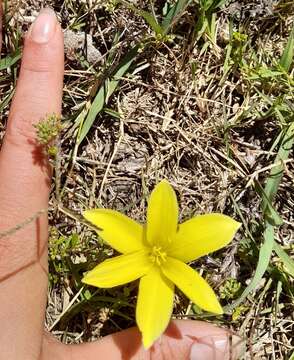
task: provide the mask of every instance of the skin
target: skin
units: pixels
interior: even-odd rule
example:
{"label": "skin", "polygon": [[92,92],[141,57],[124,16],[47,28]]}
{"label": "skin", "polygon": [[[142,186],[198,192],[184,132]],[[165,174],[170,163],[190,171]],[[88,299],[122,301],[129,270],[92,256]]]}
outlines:
{"label": "skin", "polygon": [[[228,339],[228,331],[203,322],[191,321],[173,321],[163,336],[152,348],[146,351],[142,348],[140,333],[136,327],[106,337],[99,341],[88,344],[74,345],[65,345],[60,343],[44,331],[44,322],[48,279],[47,266],[47,248],[48,226],[46,213],[42,213],[29,223],[11,234],[0,238],[0,322],[1,326],[0,339],[1,359],[17,360],[48,359],[62,360],[133,359],[174,359],[183,360],[190,359],[191,346],[196,343],[208,340],[214,344],[215,339]],[[50,188],[51,171],[48,163],[35,139],[35,124],[47,115],[53,113],[60,114],[62,97],[64,62],[63,35],[60,26],[56,21],[55,33],[47,44],[38,44],[31,40],[30,33],[26,36],[21,68],[16,91],[11,106],[5,135],[0,154],[0,234],[23,222],[47,208]],[[220,358],[227,359],[228,353]]]}

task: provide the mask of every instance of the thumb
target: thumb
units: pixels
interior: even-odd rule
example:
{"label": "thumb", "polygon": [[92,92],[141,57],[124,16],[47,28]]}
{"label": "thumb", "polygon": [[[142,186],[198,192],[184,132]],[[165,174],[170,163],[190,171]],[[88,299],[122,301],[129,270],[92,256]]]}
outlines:
{"label": "thumb", "polygon": [[[239,359],[244,350],[244,341],[239,337],[233,334],[229,331],[204,322],[185,320],[180,320],[176,321],[172,321],[166,331],[158,341],[147,351],[142,347],[140,331],[136,328],[132,328],[106,337],[99,341],[85,344],[64,346],[56,343],[56,349],[55,358],[77,360],[95,360],[99,359],[118,360],[169,360],[173,359],[182,360],[234,360]],[[51,342],[49,358],[45,357],[41,360],[46,360],[52,357],[52,347],[53,343]],[[49,354],[44,347],[44,354]],[[60,351],[65,353],[61,356]]]}

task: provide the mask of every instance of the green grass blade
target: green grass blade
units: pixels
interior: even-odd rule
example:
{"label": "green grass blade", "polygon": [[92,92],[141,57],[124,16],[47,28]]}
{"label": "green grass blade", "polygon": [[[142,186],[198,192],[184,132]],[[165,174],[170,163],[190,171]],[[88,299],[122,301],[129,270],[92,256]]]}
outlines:
{"label": "green grass blade", "polygon": [[231,67],[230,63],[232,50],[233,48],[231,43],[229,43],[226,48],[226,52],[225,59],[223,66],[223,70],[222,68],[223,73],[222,77],[220,81],[220,83],[222,83],[224,82],[229,71]]}
{"label": "green grass blade", "polygon": [[289,72],[291,65],[293,61],[294,51],[294,26],[291,32],[285,48],[283,52],[282,56],[280,60],[280,64],[283,69],[287,72]]}
{"label": "green grass blade", "polygon": [[106,103],[117,87],[119,83],[121,77],[126,73],[136,56],[139,48],[139,46],[135,46],[125,57],[115,71],[111,78],[107,78],[99,90],[95,98],[92,103],[87,116],[81,128],[78,140],[78,145],[82,142],[88,133],[92,126],[97,116],[103,108]]}
{"label": "green grass blade", "polygon": [[273,167],[271,171],[264,190],[266,197],[263,197],[263,201],[262,208],[265,213],[268,207],[268,202],[272,203],[276,194],[278,190],[279,185],[283,175],[284,169],[283,161],[287,159],[291,150],[293,146],[294,134],[294,122],[288,128],[284,136],[274,163],[278,166]]}
{"label": "green grass blade", "polygon": [[294,260],[290,258],[290,257],[286,252],[279,244],[275,242],[274,245],[274,250],[281,260],[286,268],[287,273],[293,277],[294,279]]}
{"label": "green grass blade", "polygon": [[166,34],[172,25],[177,17],[184,11],[186,7],[190,2],[190,0],[178,0],[170,9],[163,20],[161,26],[165,32]]}
{"label": "green grass blade", "polygon": [[6,57],[0,60],[0,71],[2,71],[10,67],[18,62],[21,58],[21,54],[20,49],[13,54]]}
{"label": "green grass blade", "polygon": [[229,1],[227,0],[215,0],[212,5],[211,7],[213,10],[221,7],[227,2]]}
{"label": "green grass blade", "polygon": [[[280,165],[281,160],[286,160],[293,145],[294,129],[294,122],[288,128],[284,136],[274,163],[278,165],[273,168],[267,181],[265,186],[262,207],[265,220],[264,242],[260,249],[256,270],[252,280],[237,300],[232,304],[225,307],[225,311],[229,312],[242,303],[251,292],[257,287],[268,267],[271,257],[272,252],[275,246],[274,235],[274,226],[272,223],[272,219],[269,212],[270,206],[272,209],[272,203],[277,192],[280,182],[282,178],[284,169],[283,165]],[[285,254],[280,251],[284,259],[286,259]],[[287,262],[288,266],[289,262]]]}
{"label": "green grass blade", "polygon": [[202,0],[200,3],[201,9],[205,11],[214,11],[218,8],[225,4],[228,0]]}
{"label": "green grass blade", "polygon": [[257,287],[261,280],[268,267],[270,260],[274,244],[274,227],[270,223],[266,223],[266,227],[264,233],[264,242],[260,249],[259,255],[258,262],[255,273],[250,283],[246,288],[238,299],[230,305],[226,306],[223,311],[230,313],[233,309],[241,304],[252,291]]}
{"label": "green grass blade", "polygon": [[133,5],[126,1],[122,0],[118,1],[123,4],[131,10],[136,14],[144,18],[144,19],[152,29],[157,35],[163,35],[164,33],[163,29],[158,22],[156,18],[153,14],[148,12],[144,10],[141,10],[137,8]]}
{"label": "green grass blade", "polygon": [[212,13],[207,15],[208,23],[208,34],[210,38],[211,41],[215,44],[216,44],[216,35],[217,37],[216,28],[216,14],[214,13]]}
{"label": "green grass blade", "polygon": [[4,108],[8,105],[14,95],[15,91],[13,89],[11,92],[10,90],[10,94],[9,92],[0,103],[0,112],[2,112]]}
{"label": "green grass blade", "polygon": [[157,21],[157,20],[153,15],[153,14],[143,10],[137,10],[136,12],[141,16],[144,18],[144,19],[152,29],[157,35],[163,35],[164,31]]}
{"label": "green grass blade", "polygon": [[266,158],[267,158],[268,161],[271,155],[269,154],[275,151],[275,150],[278,146],[281,141],[284,135],[282,130],[277,137],[275,139],[269,150],[269,153]]}
{"label": "green grass blade", "polygon": [[206,12],[213,4],[213,0],[201,0],[200,3],[201,10],[205,11]]}
{"label": "green grass blade", "polygon": [[279,226],[283,224],[283,220],[282,219],[272,204],[272,199],[269,199],[267,194],[258,181],[256,181],[256,186],[255,186],[257,193],[261,196],[262,200],[262,204],[264,211],[264,215],[269,222],[273,225],[275,226]]}
{"label": "green grass blade", "polygon": [[195,42],[197,42],[199,40],[206,30],[208,26],[208,21],[206,15],[205,17],[205,13],[201,13],[196,23],[194,31]]}
{"label": "green grass blade", "polygon": [[106,97],[106,84],[105,82],[99,90],[91,106],[87,116],[81,128],[78,140],[78,144],[80,144],[84,139],[88,133],[94,122],[96,117],[100,112],[103,108],[105,103]]}

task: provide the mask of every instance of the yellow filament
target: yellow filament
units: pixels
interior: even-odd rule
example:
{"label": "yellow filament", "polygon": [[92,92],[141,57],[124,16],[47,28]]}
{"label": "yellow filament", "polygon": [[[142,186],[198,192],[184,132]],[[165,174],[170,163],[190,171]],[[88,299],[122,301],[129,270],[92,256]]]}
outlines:
{"label": "yellow filament", "polygon": [[150,254],[150,258],[152,262],[159,266],[168,259],[166,253],[161,247],[157,246],[153,246]]}

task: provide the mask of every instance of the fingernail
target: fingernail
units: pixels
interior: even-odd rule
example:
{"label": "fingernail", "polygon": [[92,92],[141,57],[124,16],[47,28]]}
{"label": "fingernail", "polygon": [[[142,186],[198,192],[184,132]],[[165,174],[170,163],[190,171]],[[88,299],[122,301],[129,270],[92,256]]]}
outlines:
{"label": "fingernail", "polygon": [[229,336],[221,337],[222,336],[200,338],[199,340],[192,345],[190,353],[190,360],[230,360],[228,359],[236,360],[240,358],[240,356],[244,354],[245,350],[245,343],[240,337],[233,335],[230,342]]}
{"label": "fingernail", "polygon": [[52,9],[48,8],[43,8],[40,12],[38,16],[34,22],[31,26],[29,30],[29,35],[33,41],[40,44],[44,44],[48,42],[51,38],[55,32],[56,25],[57,23],[57,19],[55,13]]}

